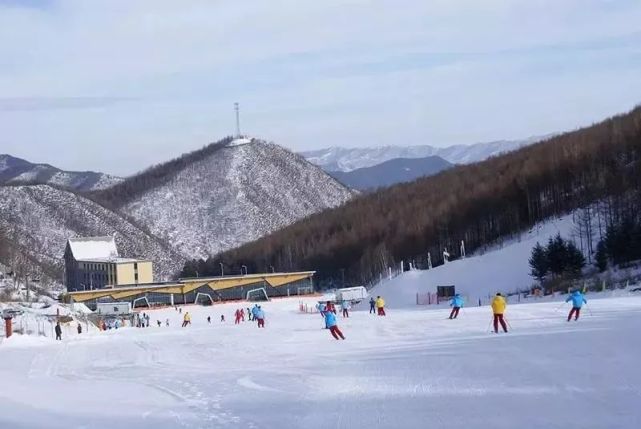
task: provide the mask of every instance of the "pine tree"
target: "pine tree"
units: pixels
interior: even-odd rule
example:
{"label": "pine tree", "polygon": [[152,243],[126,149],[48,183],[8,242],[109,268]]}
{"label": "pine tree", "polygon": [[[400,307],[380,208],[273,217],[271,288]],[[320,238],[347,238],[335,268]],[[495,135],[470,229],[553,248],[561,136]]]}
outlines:
{"label": "pine tree", "polygon": [[580,250],[576,246],[572,241],[568,241],[564,243],[565,245],[565,267],[564,271],[574,276],[579,276],[582,270],[585,265],[585,258]]}
{"label": "pine tree", "polygon": [[549,271],[556,275],[561,275],[565,270],[567,263],[567,250],[566,243],[558,233],[555,238],[550,238],[546,251],[549,269]]}
{"label": "pine tree", "polygon": [[549,268],[547,256],[547,252],[541,244],[537,242],[536,246],[532,249],[532,253],[529,261],[529,265],[531,269],[531,276],[537,279],[541,283],[542,283],[547,273]]}
{"label": "pine tree", "polygon": [[600,272],[604,272],[607,268],[608,264],[608,258],[606,246],[605,241],[601,240],[597,245],[597,251],[595,257],[595,264]]}

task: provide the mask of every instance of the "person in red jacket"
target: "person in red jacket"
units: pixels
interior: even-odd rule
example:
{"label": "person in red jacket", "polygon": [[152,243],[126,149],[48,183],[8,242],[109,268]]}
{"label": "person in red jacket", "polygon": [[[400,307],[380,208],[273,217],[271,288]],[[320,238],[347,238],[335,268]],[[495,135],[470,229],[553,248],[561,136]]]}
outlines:
{"label": "person in red jacket", "polygon": [[241,314],[239,309],[237,309],[235,313],[235,324],[239,324],[241,319]]}

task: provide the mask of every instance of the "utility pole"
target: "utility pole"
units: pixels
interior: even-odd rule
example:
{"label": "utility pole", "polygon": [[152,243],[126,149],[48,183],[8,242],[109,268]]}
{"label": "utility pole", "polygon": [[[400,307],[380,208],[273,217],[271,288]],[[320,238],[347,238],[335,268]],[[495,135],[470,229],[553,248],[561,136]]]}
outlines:
{"label": "utility pole", "polygon": [[223,264],[222,262],[220,263],[219,263],[221,270],[221,277],[224,277],[224,273]]}
{"label": "utility pole", "polygon": [[236,137],[239,138],[241,137],[240,128],[239,109],[239,103],[235,101],[234,106],[236,118]]}

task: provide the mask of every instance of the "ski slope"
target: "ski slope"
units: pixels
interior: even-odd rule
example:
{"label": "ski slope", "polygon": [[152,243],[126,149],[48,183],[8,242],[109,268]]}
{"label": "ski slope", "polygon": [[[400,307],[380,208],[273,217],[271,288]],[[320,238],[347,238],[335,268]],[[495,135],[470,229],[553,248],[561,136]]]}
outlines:
{"label": "ski slope", "polygon": [[369,294],[386,296],[386,304],[393,309],[416,305],[416,293],[435,293],[438,285],[454,285],[457,292],[465,296],[469,302],[477,302],[480,298],[485,304],[496,292],[509,293],[528,289],[536,282],[530,275],[529,259],[532,249],[537,243],[546,244],[549,238],[559,234],[567,239],[571,238],[574,226],[571,214],[560,218],[554,218],[539,224],[517,238],[491,248],[484,253],[473,255],[438,266],[430,270],[408,271],[394,278],[383,280],[371,290]]}
{"label": "ski slope", "polygon": [[[637,428],[641,415],[641,372],[638,367],[641,345],[636,339],[641,328],[641,296],[594,298],[588,294],[589,306],[578,323],[564,321],[568,304],[558,311],[559,301],[510,305],[505,316],[513,329],[508,335],[488,333],[489,307],[463,308],[458,320],[447,320],[448,310],[417,307],[390,309],[386,318],[355,310],[349,319],[338,319],[347,341],[335,341],[323,327],[319,314],[299,314],[297,299],[276,300],[265,304],[267,326],[263,330],[248,322],[235,326],[231,318],[236,305],[227,304],[210,307],[182,307],[192,313],[192,327],[180,328],[181,315],[173,309],[151,310],[152,323],[169,318],[171,327],[130,328],[70,337],[57,343],[49,339],[15,336],[0,343],[0,427],[15,428],[232,428],[524,428]],[[228,322],[220,323],[220,313],[224,313]]]}

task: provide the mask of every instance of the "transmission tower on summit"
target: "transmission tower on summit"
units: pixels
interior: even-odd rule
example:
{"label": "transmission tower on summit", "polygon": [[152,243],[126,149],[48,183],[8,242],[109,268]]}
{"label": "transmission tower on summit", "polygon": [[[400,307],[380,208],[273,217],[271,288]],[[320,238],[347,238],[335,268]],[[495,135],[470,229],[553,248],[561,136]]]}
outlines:
{"label": "transmission tower on summit", "polygon": [[235,101],[234,105],[236,120],[236,138],[240,138],[241,136],[240,127],[239,108],[239,103]]}

